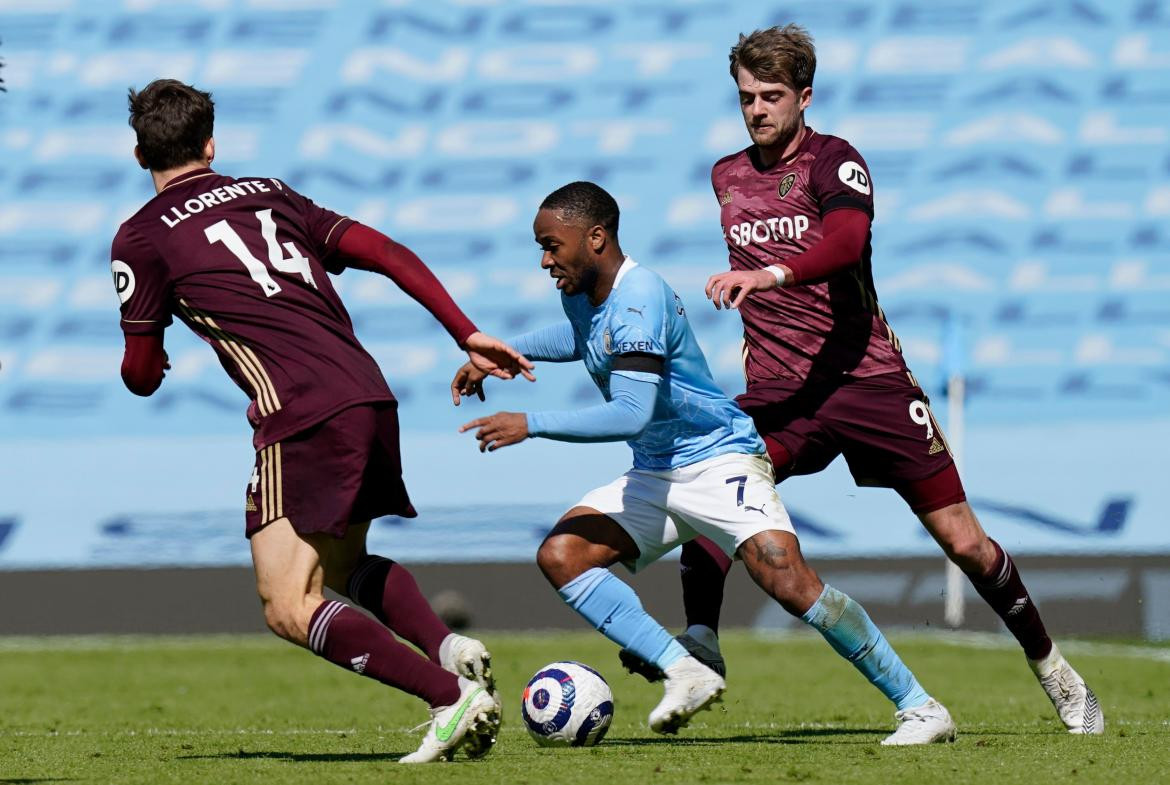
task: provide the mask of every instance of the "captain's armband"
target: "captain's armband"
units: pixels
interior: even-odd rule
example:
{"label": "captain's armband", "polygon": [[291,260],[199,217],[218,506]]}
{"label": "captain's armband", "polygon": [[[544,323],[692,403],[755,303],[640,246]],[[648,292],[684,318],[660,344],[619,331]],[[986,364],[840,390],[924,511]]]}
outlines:
{"label": "captain's armband", "polygon": [[654,354],[641,352],[632,352],[619,355],[613,359],[612,371],[632,371],[653,373],[661,376],[665,375],[665,361],[663,357]]}

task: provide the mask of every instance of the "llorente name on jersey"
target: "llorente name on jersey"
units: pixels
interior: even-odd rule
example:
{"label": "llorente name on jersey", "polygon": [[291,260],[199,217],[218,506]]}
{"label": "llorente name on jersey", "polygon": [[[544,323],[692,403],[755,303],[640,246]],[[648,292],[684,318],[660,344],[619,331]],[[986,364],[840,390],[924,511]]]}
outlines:
{"label": "llorente name on jersey", "polygon": [[173,218],[164,213],[160,218],[169,228],[174,228],[182,221],[204,210],[246,195],[260,193],[268,193],[272,190],[265,182],[257,180],[245,180],[212,189],[185,201],[182,209],[175,207],[170,207],[170,212]]}
{"label": "llorente name on jersey", "polygon": [[732,241],[741,247],[753,243],[760,244],[772,240],[779,240],[783,237],[789,239],[801,239],[803,232],[809,228],[809,218],[804,215],[798,215],[794,217],[772,217],[765,220],[757,220],[753,222],[744,222],[732,225],[728,233]]}

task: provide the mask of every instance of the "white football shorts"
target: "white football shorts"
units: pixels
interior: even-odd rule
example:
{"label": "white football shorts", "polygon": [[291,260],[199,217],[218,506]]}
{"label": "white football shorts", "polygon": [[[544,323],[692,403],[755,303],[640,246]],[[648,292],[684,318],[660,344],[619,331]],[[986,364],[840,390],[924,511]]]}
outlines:
{"label": "white football shorts", "polygon": [[700,535],[706,536],[732,558],[741,544],[761,531],[778,530],[795,534],[790,518],[775,488],[773,467],[767,456],[734,453],[717,456],[676,470],[656,471],[632,469],[614,481],[587,493],[577,505],[595,509],[618,522],[639,547],[640,557],[633,563],[623,563],[634,573],[656,561],[675,547]]}

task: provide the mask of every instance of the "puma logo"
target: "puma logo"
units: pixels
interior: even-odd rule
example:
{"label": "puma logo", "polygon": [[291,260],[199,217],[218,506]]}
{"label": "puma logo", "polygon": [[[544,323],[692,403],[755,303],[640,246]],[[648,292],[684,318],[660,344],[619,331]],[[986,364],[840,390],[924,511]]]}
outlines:
{"label": "puma logo", "polygon": [[767,518],[767,514],[765,510],[766,504],[757,507],[745,504],[744,507],[745,511],[749,510],[758,512]]}
{"label": "puma logo", "polygon": [[645,308],[639,309],[632,307],[627,307],[627,312],[632,312],[637,314],[640,316],[644,316],[643,312]]}

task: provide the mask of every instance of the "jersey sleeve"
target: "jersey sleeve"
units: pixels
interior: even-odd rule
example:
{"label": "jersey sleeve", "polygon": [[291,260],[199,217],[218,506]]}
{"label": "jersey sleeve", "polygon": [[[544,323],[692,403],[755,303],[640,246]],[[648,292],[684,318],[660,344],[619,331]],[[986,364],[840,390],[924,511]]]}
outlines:
{"label": "jersey sleeve", "polygon": [[617,291],[617,297],[609,325],[609,353],[614,356],[630,354],[648,354],[660,357],[667,356],[667,305],[664,287],[651,276],[642,281],[637,279],[624,281]]}
{"label": "jersey sleeve", "polygon": [[354,223],[353,219],[318,205],[283,182],[274,181],[295,206],[301,217],[301,224],[304,228],[315,256],[330,273],[340,273],[346,266],[336,253],[338,241],[344,232]]}
{"label": "jersey sleeve", "polygon": [[140,234],[127,226],[123,226],[116,236],[111,249],[111,271],[121,310],[121,326],[124,333],[140,335],[161,332],[172,323],[171,306],[171,280],[168,266],[151,243]]}
{"label": "jersey sleeve", "polygon": [[874,214],[872,182],[868,168],[862,156],[849,144],[842,141],[840,145],[829,146],[819,154],[810,169],[810,181],[811,189],[819,204],[821,217],[835,209],[848,208],[864,211],[872,220]]}

